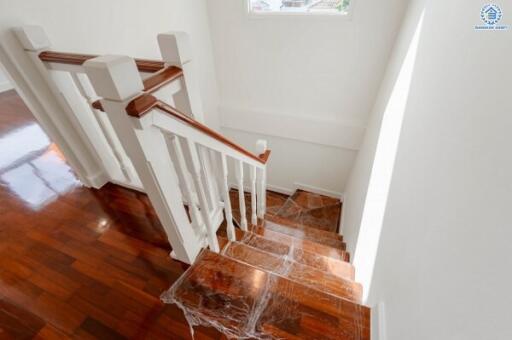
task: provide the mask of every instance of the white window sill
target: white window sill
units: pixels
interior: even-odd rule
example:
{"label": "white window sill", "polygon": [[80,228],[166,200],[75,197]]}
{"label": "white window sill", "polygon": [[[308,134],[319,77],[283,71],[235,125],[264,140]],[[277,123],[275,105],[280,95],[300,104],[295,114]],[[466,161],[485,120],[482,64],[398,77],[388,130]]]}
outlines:
{"label": "white window sill", "polygon": [[349,21],[353,18],[351,12],[345,13],[316,12],[312,13],[313,12],[257,12],[249,11],[247,14],[249,18],[254,19],[282,18],[309,18],[313,19],[326,18],[331,18],[339,20]]}

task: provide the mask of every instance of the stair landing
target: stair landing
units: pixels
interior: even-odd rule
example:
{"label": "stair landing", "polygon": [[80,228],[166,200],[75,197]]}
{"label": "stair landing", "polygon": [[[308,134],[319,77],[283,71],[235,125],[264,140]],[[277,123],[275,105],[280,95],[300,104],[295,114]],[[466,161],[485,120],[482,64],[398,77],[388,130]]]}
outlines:
{"label": "stair landing", "polygon": [[[236,241],[227,241],[225,229],[219,230],[220,254],[214,253],[206,250],[176,283],[162,297],[164,302],[177,304],[183,311],[191,327],[200,326],[213,327],[225,334],[228,338],[273,339],[340,339],[363,340],[370,339],[370,309],[361,304],[362,286],[354,281],[355,273],[341,235],[337,233],[342,203],[336,199],[299,190],[289,197],[270,192],[267,198],[268,210],[264,220],[259,220],[257,225],[251,225],[248,232],[236,229]],[[235,221],[239,221],[238,192],[231,191]],[[250,216],[250,196],[246,195],[246,212]]]}

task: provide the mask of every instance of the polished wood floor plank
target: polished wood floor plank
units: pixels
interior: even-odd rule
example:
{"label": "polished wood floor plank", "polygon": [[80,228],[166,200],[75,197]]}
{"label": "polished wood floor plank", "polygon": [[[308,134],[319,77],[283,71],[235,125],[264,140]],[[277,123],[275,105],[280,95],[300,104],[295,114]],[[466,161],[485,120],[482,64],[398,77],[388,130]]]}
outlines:
{"label": "polished wood floor plank", "polygon": [[[0,94],[0,140],[19,147],[16,157],[0,149],[0,329],[13,338],[66,339],[192,339],[189,325],[183,313],[176,305],[164,304],[159,297],[189,268],[171,259],[169,255],[172,250],[148,197],[142,193],[110,184],[99,190],[88,189],[81,185],[56,146],[46,136],[16,93],[10,91]],[[348,282],[354,275],[353,267],[349,264],[341,237],[331,232],[337,212],[337,202],[323,196],[296,193],[293,204],[288,196],[270,192],[267,200],[268,214],[283,213],[267,229],[261,224],[253,228],[250,235],[237,231],[242,248],[252,246],[249,252],[237,248],[232,254],[236,260],[206,252],[206,261],[196,265],[178,294],[189,307],[209,312],[210,316],[232,328],[249,326],[262,332],[289,339],[305,339],[328,338],[364,340],[369,338],[369,310],[349,300],[359,301],[360,288]],[[195,339],[227,339],[213,327],[196,326],[194,330]],[[284,276],[276,276],[271,270],[279,269],[283,255],[293,261]],[[259,305],[263,300],[269,303],[261,304],[259,320],[248,319],[251,306]],[[254,268],[263,263],[268,264],[268,273]],[[313,285],[320,279],[325,291],[321,291]],[[238,210],[236,198],[233,202],[235,215]],[[322,225],[326,220],[330,223],[325,229]],[[251,266],[244,262],[259,261]],[[310,287],[298,282],[307,282]]]}
{"label": "polished wood floor plank", "polygon": [[[13,90],[0,94],[0,140],[18,146],[16,157],[11,157],[12,153],[0,149],[0,303],[15,309],[0,308],[0,329],[12,338],[61,339],[71,338],[88,339],[126,338],[149,339],[191,339],[189,326],[181,311],[176,307],[163,304],[159,295],[183,274],[186,267],[170,258],[171,249],[159,220],[146,195],[110,184],[99,190],[88,189],[81,185],[57,148],[44,133],[18,95]],[[196,328],[196,339],[219,339],[223,336],[214,329]],[[8,315],[2,314],[2,310],[9,311]]]}

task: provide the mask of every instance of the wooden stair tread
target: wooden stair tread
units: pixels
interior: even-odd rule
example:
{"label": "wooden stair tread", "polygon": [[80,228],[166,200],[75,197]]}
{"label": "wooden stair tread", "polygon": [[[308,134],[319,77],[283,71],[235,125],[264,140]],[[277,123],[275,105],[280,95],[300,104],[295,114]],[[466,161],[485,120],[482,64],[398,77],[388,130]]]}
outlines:
{"label": "wooden stair tread", "polygon": [[334,198],[312,193],[301,190],[297,190],[282,206],[274,215],[282,217],[309,227],[327,231],[336,232],[338,228],[339,224],[342,205],[339,199]]}
{"label": "wooden stair tread", "polygon": [[306,251],[311,253],[328,257],[338,260],[349,262],[350,260],[349,253],[344,250],[324,245],[305,239],[300,239],[265,228],[258,226],[253,226],[251,229],[251,233],[267,239],[273,240],[288,246],[292,246],[299,251]]}
{"label": "wooden stair tread", "polygon": [[228,242],[225,238],[222,243],[224,247],[222,254],[271,273],[279,275],[314,289],[318,289],[327,293],[355,302],[360,303],[362,296],[362,289],[361,285],[355,282],[338,277],[306,265],[295,262],[287,256],[280,256],[263,251],[238,242]]}
{"label": "wooden stair tread", "polygon": [[[312,267],[316,269],[338,277],[353,281],[355,278],[355,270],[353,265],[348,262],[342,260],[324,256],[316,253],[307,251],[299,248],[295,248],[291,255],[294,261],[298,263]],[[239,229],[235,229],[237,241],[266,252],[282,256],[290,253],[290,246],[282,243],[274,239],[268,239],[248,232],[244,232]],[[219,231],[219,235],[226,236],[225,231]]]}
{"label": "wooden stair tread", "polygon": [[309,227],[288,219],[278,216],[266,215],[264,222],[261,226],[296,238],[305,239],[329,246],[345,250],[346,246],[342,239],[342,236],[336,233],[321,230]]}
{"label": "wooden stair tread", "polygon": [[306,191],[301,189],[297,189],[291,197],[292,200],[298,205],[302,207],[307,209],[311,209],[328,206],[341,203],[341,200],[336,198],[331,197]]}
{"label": "wooden stair tread", "polygon": [[269,336],[286,333],[299,338],[356,339],[365,340],[370,338],[370,309],[358,304],[305,286],[221,255],[205,251],[194,264],[163,298],[165,302],[176,303],[185,308],[188,315],[193,316],[195,321],[205,325],[220,328],[227,334],[233,337],[246,337]]}

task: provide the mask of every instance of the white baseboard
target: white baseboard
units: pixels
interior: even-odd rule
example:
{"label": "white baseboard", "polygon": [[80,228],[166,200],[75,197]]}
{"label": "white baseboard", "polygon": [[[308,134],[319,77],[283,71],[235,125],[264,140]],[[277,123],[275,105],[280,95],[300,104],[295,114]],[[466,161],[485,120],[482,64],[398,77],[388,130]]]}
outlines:
{"label": "white baseboard", "polygon": [[143,193],[146,193],[144,189],[144,188],[134,185],[114,180],[110,180],[111,183],[124,187],[129,189]]}
{"label": "white baseboard", "polygon": [[382,302],[372,307],[371,312],[371,340],[387,340],[386,326],[385,311],[385,306],[383,302]]}
{"label": "white baseboard", "polygon": [[[344,197],[342,193],[329,190],[309,185],[298,183],[294,183],[294,188],[291,189],[271,184],[267,184],[267,190],[288,195],[292,195],[297,190],[302,190],[334,198],[339,199],[343,202]],[[229,183],[228,185],[230,189],[237,189],[238,185],[235,183]],[[244,191],[249,193],[250,187],[246,184],[244,184]]]}
{"label": "white baseboard", "polygon": [[343,202],[343,193],[329,190],[305,184],[299,183],[294,183],[296,189],[300,189],[306,191],[307,191],[321,195],[322,195],[339,199]]}
{"label": "white baseboard", "polygon": [[12,83],[7,82],[4,82],[0,83],[0,93],[5,92],[14,88],[13,87],[11,84]]}
{"label": "white baseboard", "polygon": [[109,182],[110,180],[109,176],[103,171],[101,171],[93,175],[87,176],[87,182],[88,180],[90,186],[96,189],[99,189]]}
{"label": "white baseboard", "polygon": [[277,186],[268,184],[267,187],[268,190],[283,194],[288,195],[292,195],[295,191],[296,190],[284,188],[279,186]]}

